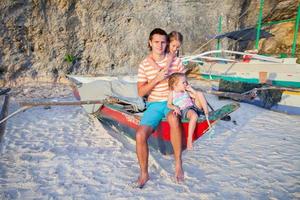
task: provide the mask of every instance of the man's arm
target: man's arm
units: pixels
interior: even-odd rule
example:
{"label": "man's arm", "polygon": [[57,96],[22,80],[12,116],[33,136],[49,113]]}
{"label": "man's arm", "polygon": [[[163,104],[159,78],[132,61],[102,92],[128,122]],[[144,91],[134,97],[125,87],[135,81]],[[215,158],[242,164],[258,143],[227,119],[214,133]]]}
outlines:
{"label": "man's arm", "polygon": [[139,82],[137,83],[138,95],[141,97],[143,97],[150,93],[150,92],[154,87],[157,83],[154,80],[154,78],[150,83],[144,82]]}
{"label": "man's arm", "polygon": [[151,92],[151,91],[158,83],[166,78],[167,68],[163,68],[165,69],[160,70],[154,79],[153,79],[149,82],[139,82],[137,83],[138,95],[141,97],[143,97]]}

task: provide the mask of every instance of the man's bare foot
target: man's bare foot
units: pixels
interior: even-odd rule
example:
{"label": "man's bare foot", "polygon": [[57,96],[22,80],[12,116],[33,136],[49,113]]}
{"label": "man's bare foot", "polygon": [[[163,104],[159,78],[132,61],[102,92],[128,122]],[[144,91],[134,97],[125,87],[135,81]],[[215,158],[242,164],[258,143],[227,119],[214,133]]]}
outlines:
{"label": "man's bare foot", "polygon": [[177,166],[175,168],[175,178],[177,183],[183,182],[184,180],[184,172],[181,165]]}
{"label": "man's bare foot", "polygon": [[141,190],[149,179],[149,175],[141,176],[141,174],[138,178],[138,180],[136,182],[135,188],[140,188]]}

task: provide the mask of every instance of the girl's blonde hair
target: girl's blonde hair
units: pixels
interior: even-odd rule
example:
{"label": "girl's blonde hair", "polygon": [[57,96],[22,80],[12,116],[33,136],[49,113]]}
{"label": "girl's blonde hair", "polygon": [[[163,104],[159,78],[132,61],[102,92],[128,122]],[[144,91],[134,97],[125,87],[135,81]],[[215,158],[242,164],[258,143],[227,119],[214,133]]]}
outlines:
{"label": "girl's blonde hair", "polygon": [[177,73],[174,73],[169,77],[168,84],[170,90],[174,90],[174,86],[177,84],[180,77],[184,77],[187,76],[183,73],[175,72]]}
{"label": "girl's blonde hair", "polygon": [[[183,42],[183,36],[180,32],[174,31],[170,32],[168,35],[168,39],[167,52],[171,51],[170,50],[170,43],[175,40],[180,42],[181,45]],[[177,53],[177,56],[179,56],[179,50]]]}
{"label": "girl's blonde hair", "polygon": [[176,40],[180,42],[181,44],[183,41],[183,36],[180,32],[174,31],[172,31],[172,32],[168,34],[169,43],[170,42],[174,40]]}

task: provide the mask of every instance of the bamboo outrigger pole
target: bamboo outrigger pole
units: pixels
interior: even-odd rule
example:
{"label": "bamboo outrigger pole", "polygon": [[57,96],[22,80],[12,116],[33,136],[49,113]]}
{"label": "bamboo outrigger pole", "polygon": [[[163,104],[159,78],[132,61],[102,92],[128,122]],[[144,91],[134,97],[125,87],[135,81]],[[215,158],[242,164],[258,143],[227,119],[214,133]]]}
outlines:
{"label": "bamboo outrigger pole", "polygon": [[21,108],[4,118],[0,121],[0,125],[4,122],[8,120],[10,118],[21,112],[25,111],[33,107],[40,106],[68,106],[77,105],[96,104],[115,103],[119,101],[118,99],[113,97],[111,97],[101,100],[92,100],[78,101],[74,101],[56,102],[52,101],[48,102],[20,102]]}
{"label": "bamboo outrigger pole", "polygon": [[292,48],[292,57],[295,57],[296,50],[296,46],[298,34],[299,27],[300,15],[300,2],[298,5],[297,15],[295,23],[295,28],[293,41]]}
{"label": "bamboo outrigger pole", "polygon": [[[218,34],[221,34],[222,30],[222,16],[219,16],[218,25]],[[217,50],[220,50],[221,48],[221,39],[217,39]],[[217,54],[217,57],[221,56],[219,55],[221,54]]]}
{"label": "bamboo outrigger pole", "polygon": [[105,99],[103,100],[95,100],[77,101],[71,101],[57,102],[53,101],[47,102],[22,102],[19,104],[23,107],[28,107],[45,106],[68,106],[77,105],[92,104],[96,104],[113,103],[118,101],[115,99]]}
{"label": "bamboo outrigger pole", "polygon": [[259,15],[257,24],[257,28],[256,39],[255,48],[258,49],[259,45],[260,34],[261,26],[263,12],[264,0],[260,0],[260,4]]}

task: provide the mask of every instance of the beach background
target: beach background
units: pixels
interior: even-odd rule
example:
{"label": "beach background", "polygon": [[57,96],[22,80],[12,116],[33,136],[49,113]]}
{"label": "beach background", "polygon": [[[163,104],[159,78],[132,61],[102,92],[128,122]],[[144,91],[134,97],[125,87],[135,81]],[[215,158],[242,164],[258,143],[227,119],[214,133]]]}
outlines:
{"label": "beach background", "polygon": [[[150,148],[149,169],[151,178],[143,189],[136,189],[131,187],[131,183],[135,181],[139,173],[139,169],[135,152],[135,143],[120,133],[112,130],[106,130],[97,119],[86,113],[82,107],[78,106],[35,107],[19,114],[8,120],[3,141],[0,145],[0,199],[6,200],[15,199],[300,199],[300,117],[283,114],[241,103],[241,107],[229,116],[233,119],[228,122],[220,121],[214,126],[214,135],[201,137],[194,144],[194,151],[183,151],[183,165],[185,172],[185,182],[181,184],[174,183],[173,156],[163,156],[157,151]],[[12,88],[9,109],[9,114],[19,108],[19,102],[31,100],[40,101],[76,101],[69,85],[53,84],[26,84],[17,88]],[[207,99],[213,107],[217,108],[231,101],[227,100],[219,101],[216,96],[206,95]],[[193,84],[202,84],[194,79]]]}
{"label": "beach background", "polygon": [[[150,149],[149,167],[151,179],[142,190],[132,188],[130,184],[137,179],[139,171],[134,142],[115,130],[108,130],[96,119],[79,106],[35,107],[20,113],[7,121],[5,132],[0,147],[0,200],[19,199],[184,199],[300,199],[300,117],[277,113],[250,105],[241,103],[241,107],[229,116],[233,117],[231,122],[219,121],[214,128],[214,135],[207,135],[196,141],[194,151],[183,151],[183,164],[186,179],[182,185],[174,182],[173,157],[162,155],[154,150]],[[300,0],[188,0],[161,1],[65,0],[0,0],[0,88],[11,87],[9,113],[18,110],[20,101],[76,101],[65,75],[114,76],[133,75],[137,74],[139,63],[149,54],[148,43],[149,33],[155,28],[162,28],[169,33],[174,30],[182,33],[184,37],[179,56],[190,56],[218,48],[243,51],[257,49],[254,41],[248,42],[228,39],[214,40],[217,35],[252,27],[257,27],[257,22],[261,12],[262,27],[272,34],[272,37],[259,39],[258,53],[286,57],[292,55],[292,48],[300,63],[300,34],[295,35],[297,16]],[[232,101],[226,100],[219,101],[216,96],[206,95],[209,102],[215,109]],[[199,84],[207,89],[211,86],[192,80],[195,85]]]}

